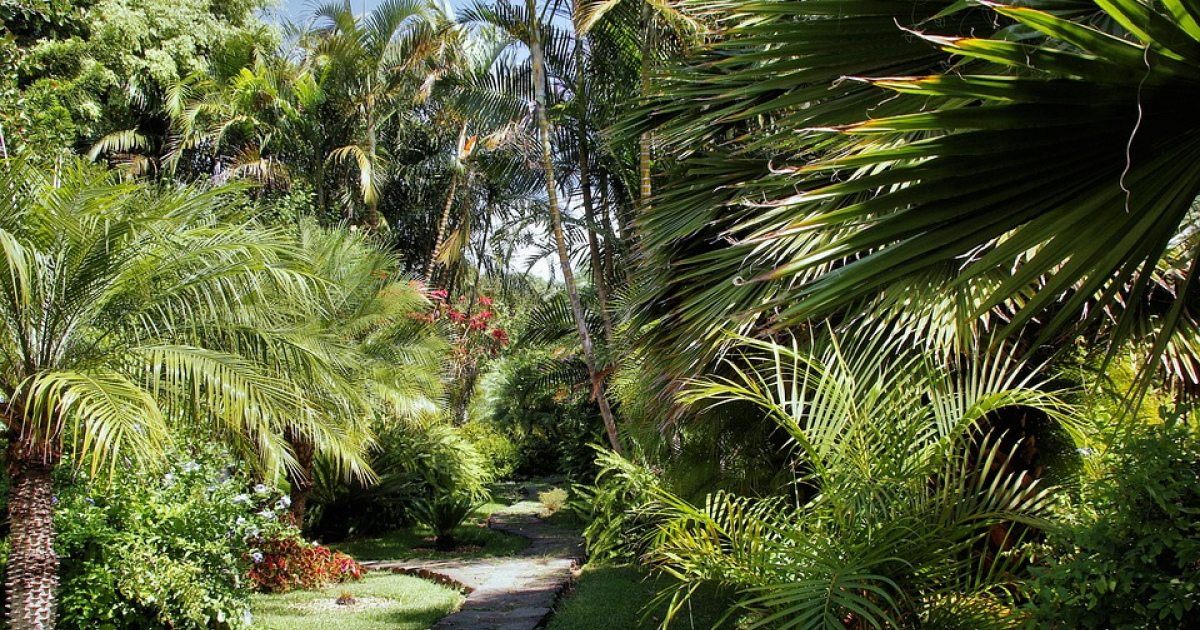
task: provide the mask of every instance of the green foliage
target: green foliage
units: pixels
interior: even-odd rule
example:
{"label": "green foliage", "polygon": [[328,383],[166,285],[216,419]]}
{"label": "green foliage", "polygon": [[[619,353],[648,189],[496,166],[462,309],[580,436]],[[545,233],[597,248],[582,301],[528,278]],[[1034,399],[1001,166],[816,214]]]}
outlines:
{"label": "green foliage", "polygon": [[478,421],[465,424],[461,429],[462,434],[473,446],[482,458],[492,478],[498,480],[510,479],[520,463],[522,455],[516,442],[506,433],[498,429],[492,423]]}
{"label": "green foliage", "polygon": [[598,560],[632,560],[641,556],[647,551],[659,519],[654,518],[655,493],[662,485],[662,481],[650,470],[606,451],[600,451],[598,461],[601,470],[593,487],[575,486],[574,490],[581,496],[581,502],[588,507],[585,513],[589,523],[584,531],[589,557]]}
{"label": "green foliage", "polygon": [[459,543],[454,533],[481,502],[468,495],[456,494],[442,494],[417,501],[410,509],[410,513],[416,521],[432,530],[436,538],[434,547],[439,551],[453,551]]}
{"label": "green foliage", "polygon": [[56,550],[62,560],[58,627],[65,630],[101,628],[139,630],[175,628],[201,630],[247,628],[248,590],[246,555],[255,536],[276,522],[280,513],[272,506],[278,494],[244,492],[248,482],[228,458],[204,453],[192,459],[180,452],[172,469],[157,473],[121,469],[109,480],[76,480],[58,493]]}
{"label": "green foliage", "polygon": [[1048,630],[1067,627],[1085,630],[1161,630],[1191,628],[1200,598],[1200,435],[1195,423],[1175,419],[1161,425],[1142,425],[1110,455],[1111,461],[1097,481],[1084,485],[1084,493],[1071,521],[1055,532],[1049,542],[1053,545],[1044,565],[1034,570],[1035,579],[1030,583],[1031,603],[1025,608],[1032,616],[1028,627]]}
{"label": "green foliage", "polygon": [[484,459],[458,429],[434,420],[425,424],[411,426],[400,423],[380,430],[371,465],[379,476],[378,482],[370,485],[354,482],[347,485],[338,477],[327,472],[319,475],[314,497],[321,505],[313,530],[331,540],[339,540],[350,535],[360,536],[374,534],[406,525],[415,518],[418,510],[428,511],[428,506],[440,501],[469,503],[468,511],[486,499],[492,477]]}
{"label": "green foliage", "polygon": [[296,589],[316,589],[335,583],[361,579],[366,569],[350,557],[339,551],[332,551],[327,547],[302,539],[298,530],[290,527],[256,539],[252,549],[246,554],[250,561],[248,576],[254,590],[259,592],[280,593]]}
{"label": "green foliage", "polygon": [[651,489],[656,502],[643,509],[659,520],[650,559],[685,582],[671,595],[674,608],[688,601],[696,585],[713,580],[739,591],[739,606],[754,619],[753,628],[797,629],[941,627],[970,629],[1011,627],[1015,620],[1004,593],[1013,587],[1022,571],[1018,551],[1027,532],[1045,527],[1051,498],[1019,456],[1025,440],[1012,441],[995,426],[1006,413],[1039,411],[1061,419],[1062,404],[1038,388],[1028,368],[1002,354],[946,361],[905,346],[901,339],[869,335],[851,343],[838,336],[790,346],[746,340],[740,354],[728,358],[736,376],[702,379],[691,384],[685,400],[714,406],[736,400],[755,403],[793,437],[791,470],[796,479],[791,496],[753,498],[717,491],[696,506],[662,489]]}
{"label": "green foliage", "polygon": [[[429,537],[433,531],[422,527],[409,527],[385,533],[379,536],[349,540],[333,545],[338,549],[360,559],[392,560],[406,558],[446,558],[447,554],[430,545]],[[529,542],[527,538],[505,534],[496,530],[479,526],[471,521],[482,515],[478,509],[468,517],[468,522],[460,526],[452,533],[459,546],[452,552],[453,558],[485,558],[511,555],[527,547]]]}
{"label": "green foliage", "polygon": [[568,492],[566,489],[554,487],[538,493],[538,500],[543,506],[547,515],[553,515],[566,507],[568,502]]}
{"label": "green foliage", "polygon": [[[125,0],[96,0],[88,10],[53,18],[67,27],[43,31],[41,39],[29,47],[18,68],[22,84],[30,86],[28,100],[59,99],[63,108],[62,116],[54,118],[56,124],[75,133],[53,137],[39,120],[31,119],[7,140],[20,152],[26,145],[30,153],[92,142],[111,132],[145,126],[149,129],[164,127],[162,108],[168,87],[189,74],[207,69],[211,58],[227,41],[251,37],[269,49],[277,36],[255,19],[254,14],[265,5],[261,0],[245,0],[216,4],[203,0],[148,2]],[[64,140],[68,142],[56,146],[37,142]]]}
{"label": "green foliage", "polygon": [[595,473],[594,452],[589,445],[605,442],[601,420],[595,403],[590,400],[590,391],[576,386],[580,365],[573,361],[557,359],[545,351],[530,351],[505,357],[494,370],[484,378],[479,402],[483,416],[480,420],[506,435],[516,446],[519,458],[514,474],[525,478],[564,474],[573,479],[590,479]]}

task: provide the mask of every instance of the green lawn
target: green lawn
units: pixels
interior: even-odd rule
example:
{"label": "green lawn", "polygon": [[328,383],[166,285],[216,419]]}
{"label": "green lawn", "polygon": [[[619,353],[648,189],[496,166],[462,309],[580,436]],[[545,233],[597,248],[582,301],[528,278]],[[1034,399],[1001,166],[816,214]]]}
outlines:
{"label": "green lawn", "polygon": [[[666,610],[664,603],[647,610],[659,589],[669,584],[670,577],[652,577],[644,569],[627,566],[611,566],[593,567],[589,565],[584,571],[576,587],[560,604],[546,630],[658,630]],[[670,628],[678,630],[710,630],[729,608],[729,599],[713,589],[704,589],[692,598],[692,605],[679,613]],[[721,630],[731,630],[737,626],[731,619],[720,626]]]}
{"label": "green lawn", "polygon": [[[383,572],[368,574],[362,581],[335,585],[319,591],[297,591],[281,594],[253,596],[251,606],[255,627],[260,630],[425,630],[441,618],[459,607],[464,598],[458,591],[420,578]],[[357,599],[355,604],[345,606],[334,603],[345,592]]]}
{"label": "green lawn", "polygon": [[501,503],[489,503],[476,508],[468,518],[466,524],[456,529],[456,537],[461,545],[454,552],[438,552],[433,548],[434,534],[426,528],[420,527],[397,530],[375,537],[348,540],[328,545],[333,549],[341,551],[359,560],[376,560],[434,558],[474,558],[512,555],[528,546],[528,540],[522,537],[509,535],[478,526],[480,522],[493,513],[509,506]]}
{"label": "green lawn", "polygon": [[432,532],[418,528],[393,531],[377,537],[346,541],[329,546],[334,549],[342,551],[358,560],[423,559],[434,558],[475,558],[511,555],[525,548],[529,541],[522,537],[510,535],[484,528],[469,525],[459,527],[456,531],[456,537],[459,541],[459,548],[451,552],[440,552],[434,549]]}

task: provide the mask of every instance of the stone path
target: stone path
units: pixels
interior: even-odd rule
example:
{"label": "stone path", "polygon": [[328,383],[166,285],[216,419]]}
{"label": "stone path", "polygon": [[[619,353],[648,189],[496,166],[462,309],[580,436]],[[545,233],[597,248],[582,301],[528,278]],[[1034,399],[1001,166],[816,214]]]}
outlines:
{"label": "stone path", "polygon": [[531,542],[529,547],[513,556],[470,560],[428,560],[363,562],[370,568],[411,574],[460,587],[468,593],[466,601],[459,611],[440,620],[431,630],[534,630],[547,620],[558,595],[568,584],[584,556],[583,543],[577,532],[545,523],[537,515],[543,506],[537,501],[522,501],[494,514],[489,521],[492,529],[529,538]]}

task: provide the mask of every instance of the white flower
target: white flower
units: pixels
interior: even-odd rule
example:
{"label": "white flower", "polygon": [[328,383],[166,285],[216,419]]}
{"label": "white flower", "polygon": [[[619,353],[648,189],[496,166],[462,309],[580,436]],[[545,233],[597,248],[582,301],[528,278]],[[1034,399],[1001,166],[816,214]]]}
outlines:
{"label": "white flower", "polygon": [[200,470],[201,466],[193,461],[187,461],[182,466],[182,471],[185,473],[189,473],[194,472]]}
{"label": "white flower", "polygon": [[250,626],[253,621],[252,613],[249,609],[245,609],[242,616],[242,620],[245,625]]}
{"label": "white flower", "polygon": [[277,503],[277,509],[284,510],[291,506],[292,502],[290,497],[286,496],[281,497]]}
{"label": "white flower", "polygon": [[247,504],[251,501],[247,494],[239,494],[234,497],[233,502],[236,504]]}
{"label": "white flower", "polygon": [[251,555],[252,560],[256,563],[261,563],[264,558],[263,554],[259,552],[253,552]]}
{"label": "white flower", "polygon": [[237,526],[241,526],[246,524],[246,519],[243,517],[238,517],[235,522]]}
{"label": "white flower", "polygon": [[276,516],[275,512],[270,510],[264,510],[260,512],[259,511],[258,515],[268,520],[273,520]]}
{"label": "white flower", "polygon": [[175,481],[176,477],[173,473],[167,473],[164,477],[164,483],[168,486],[172,485]]}
{"label": "white flower", "polygon": [[268,487],[264,484],[256,484],[253,491],[257,494],[263,494],[268,491]]}

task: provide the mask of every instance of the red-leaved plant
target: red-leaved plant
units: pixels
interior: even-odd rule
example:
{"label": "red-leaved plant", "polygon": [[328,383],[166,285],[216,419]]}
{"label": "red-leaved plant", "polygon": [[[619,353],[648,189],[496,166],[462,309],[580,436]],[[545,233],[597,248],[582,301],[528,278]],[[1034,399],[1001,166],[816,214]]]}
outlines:
{"label": "red-leaved plant", "polygon": [[261,540],[256,546],[256,550],[246,555],[246,559],[251,563],[248,573],[253,589],[260,592],[277,593],[298,589],[311,589],[320,588],[332,583],[361,579],[366,570],[361,564],[340,551],[336,552],[324,546],[306,542],[295,535],[283,534]]}

